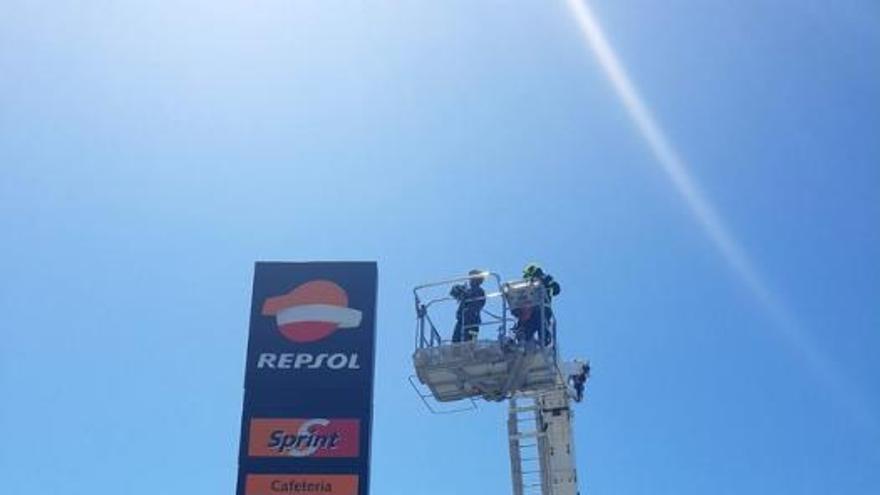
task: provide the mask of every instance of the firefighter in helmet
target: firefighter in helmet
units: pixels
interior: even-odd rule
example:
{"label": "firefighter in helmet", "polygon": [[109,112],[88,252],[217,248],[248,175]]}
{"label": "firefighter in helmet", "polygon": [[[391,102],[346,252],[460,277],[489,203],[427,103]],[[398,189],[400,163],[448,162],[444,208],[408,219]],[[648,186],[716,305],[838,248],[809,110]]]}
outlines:
{"label": "firefighter in helmet", "polygon": [[546,298],[543,306],[543,322],[541,317],[542,308],[536,306],[520,308],[513,310],[513,314],[518,318],[515,329],[517,340],[522,341],[535,341],[535,335],[540,331],[542,323],[544,324],[544,345],[550,345],[552,338],[552,329],[555,325],[555,321],[550,303],[553,297],[559,294],[561,290],[560,285],[536,263],[530,263],[523,269],[523,279],[540,282],[545,290]]}
{"label": "firefighter in helmet", "polygon": [[481,312],[486,302],[485,293],[481,286],[483,282],[485,274],[484,270],[474,269],[468,273],[469,277],[468,284],[460,284],[453,286],[450,292],[450,296],[457,300],[459,304],[456,314],[456,322],[452,336],[452,342],[470,341],[476,339],[481,322]]}

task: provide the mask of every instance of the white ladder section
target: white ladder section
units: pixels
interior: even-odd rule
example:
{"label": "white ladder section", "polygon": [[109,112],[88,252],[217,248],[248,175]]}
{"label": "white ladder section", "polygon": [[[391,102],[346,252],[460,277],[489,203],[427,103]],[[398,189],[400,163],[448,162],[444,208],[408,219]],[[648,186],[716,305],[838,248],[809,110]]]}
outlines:
{"label": "white ladder section", "polygon": [[529,405],[521,405],[516,396],[509,399],[509,407],[508,426],[512,481],[513,481],[513,495],[539,495],[543,493],[540,473],[541,465],[538,438],[543,435],[538,428],[539,420],[538,408],[531,397],[520,397],[521,402]]}
{"label": "white ladder section", "polygon": [[509,400],[508,428],[512,478],[514,495],[578,495],[574,449],[572,435],[570,400],[564,385],[560,384],[554,388],[542,393],[519,394]]}

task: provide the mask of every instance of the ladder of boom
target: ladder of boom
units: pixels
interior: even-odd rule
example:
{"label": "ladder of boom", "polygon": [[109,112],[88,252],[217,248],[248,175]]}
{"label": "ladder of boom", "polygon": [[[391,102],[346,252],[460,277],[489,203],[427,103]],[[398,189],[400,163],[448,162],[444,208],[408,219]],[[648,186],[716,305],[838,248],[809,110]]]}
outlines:
{"label": "ladder of boom", "polygon": [[541,471],[541,462],[539,448],[539,438],[543,435],[539,430],[539,413],[537,405],[532,397],[515,397],[510,397],[509,404],[508,427],[512,478],[514,495],[539,495],[543,494]]}
{"label": "ladder of boom", "polygon": [[513,495],[578,495],[573,439],[572,418],[570,406],[571,400],[564,384],[558,382],[555,387],[542,391],[526,394],[517,394],[509,399],[508,427]]}
{"label": "ladder of boom", "polygon": [[[438,403],[480,398],[492,401],[509,400],[508,433],[513,495],[579,495],[574,450],[571,403],[582,400],[584,386],[589,375],[589,361],[559,362],[556,322],[550,309],[550,296],[542,280],[530,278],[503,283],[499,275],[488,271],[417,286],[413,289],[418,320],[413,361],[417,374],[409,381],[432,412],[437,412],[426,400],[432,395]],[[481,324],[499,325],[498,339],[445,343],[429,315],[429,308],[438,303],[457,301],[443,292],[456,284],[471,283],[475,279],[493,279],[498,289],[483,296],[484,304],[495,301],[495,313],[482,309],[491,319]],[[416,380],[430,392],[420,393]],[[516,317],[516,325],[508,326]],[[536,321],[540,328],[532,328]],[[458,301],[460,308],[465,301]]]}

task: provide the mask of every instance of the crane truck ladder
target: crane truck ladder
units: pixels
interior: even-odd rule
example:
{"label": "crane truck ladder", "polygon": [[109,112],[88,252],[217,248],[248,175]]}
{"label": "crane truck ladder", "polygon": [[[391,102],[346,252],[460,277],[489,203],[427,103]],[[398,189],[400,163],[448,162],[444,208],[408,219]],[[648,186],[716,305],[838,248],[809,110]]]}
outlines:
{"label": "crane truck ladder", "polygon": [[573,438],[571,402],[566,385],[560,384],[553,389],[536,393],[522,394],[509,400],[508,417],[508,432],[513,490],[513,495],[578,495],[578,489]]}
{"label": "crane truck ladder", "polygon": [[[486,295],[486,303],[496,300],[493,311],[484,311],[489,317],[481,325],[498,326],[497,338],[453,343],[444,340],[429,313],[436,305],[454,301],[443,292],[430,296],[425,292],[465,281],[471,277],[461,277],[419,286],[414,289],[417,316],[416,347],[413,358],[417,379],[430,391],[421,398],[431,396],[439,402],[481,399],[491,401],[509,400],[507,421],[513,495],[579,495],[575,463],[571,404],[582,399],[584,386],[589,374],[589,362],[577,361],[559,362],[554,319],[544,317],[544,312],[549,313],[549,300],[542,285],[527,279],[503,283],[497,274],[486,272],[480,275],[495,281],[498,289]],[[507,325],[514,322],[513,311],[518,307],[532,307],[541,312],[541,325],[533,340],[523,340],[516,327]]]}

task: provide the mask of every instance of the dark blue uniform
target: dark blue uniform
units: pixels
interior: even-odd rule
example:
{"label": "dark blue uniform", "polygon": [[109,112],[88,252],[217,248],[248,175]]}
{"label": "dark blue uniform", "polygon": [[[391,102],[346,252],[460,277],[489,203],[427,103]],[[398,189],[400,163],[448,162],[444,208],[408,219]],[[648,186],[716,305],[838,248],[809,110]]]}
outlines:
{"label": "dark blue uniform", "polygon": [[472,285],[468,286],[460,285],[453,289],[452,295],[459,301],[459,307],[456,313],[456,322],[452,337],[453,342],[469,341],[476,338],[481,322],[481,311],[485,304],[485,292],[479,285]]}

